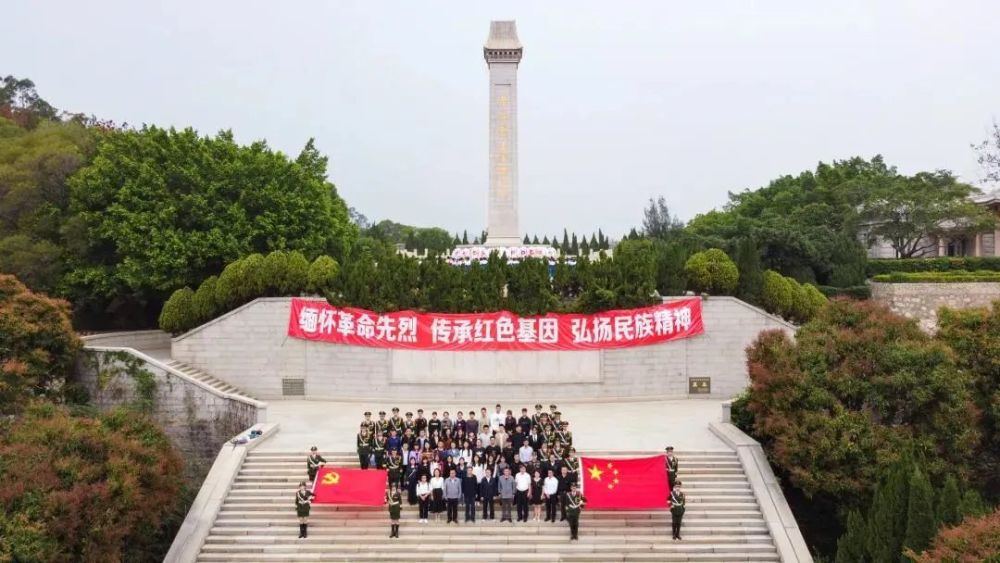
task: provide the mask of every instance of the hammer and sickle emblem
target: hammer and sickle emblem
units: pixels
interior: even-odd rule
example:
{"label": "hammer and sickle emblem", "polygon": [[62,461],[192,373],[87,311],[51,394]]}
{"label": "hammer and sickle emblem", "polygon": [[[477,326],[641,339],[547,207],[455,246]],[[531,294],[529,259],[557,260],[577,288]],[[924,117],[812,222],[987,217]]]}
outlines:
{"label": "hammer and sickle emblem", "polygon": [[335,485],[339,483],[340,477],[338,473],[334,472],[329,472],[324,475],[322,482],[322,484],[327,485]]}

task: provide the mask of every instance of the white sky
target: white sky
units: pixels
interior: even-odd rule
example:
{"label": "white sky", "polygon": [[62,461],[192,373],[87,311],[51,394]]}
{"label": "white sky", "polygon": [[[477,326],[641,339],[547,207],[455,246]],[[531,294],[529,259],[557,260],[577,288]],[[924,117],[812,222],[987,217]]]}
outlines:
{"label": "white sky", "polygon": [[0,42],[0,73],[33,78],[42,96],[60,108],[134,124],[193,126],[204,134],[230,127],[242,142],[263,138],[294,156],[310,136],[330,158],[330,177],[347,201],[371,218],[478,233],[485,226],[487,181],[487,70],[481,54],[491,19],[515,19],[525,51],[519,74],[519,115],[521,231],[544,234],[602,229],[616,237],[639,223],[647,198],[662,194],[683,220],[724,204],[727,192],[757,187],[778,176],[813,168],[817,162],[880,153],[905,172],[945,167],[974,182],[979,172],[969,144],[984,139],[989,122],[1000,115],[1000,52],[996,29],[999,1],[845,0],[824,5],[803,1],[622,2],[298,1],[30,1],[5,4]]}

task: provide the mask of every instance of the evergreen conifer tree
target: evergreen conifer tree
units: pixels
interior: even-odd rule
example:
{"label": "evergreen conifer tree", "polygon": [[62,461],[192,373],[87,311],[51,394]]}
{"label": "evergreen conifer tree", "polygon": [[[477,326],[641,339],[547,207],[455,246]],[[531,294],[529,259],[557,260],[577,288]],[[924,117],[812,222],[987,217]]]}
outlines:
{"label": "evergreen conifer tree", "polygon": [[461,240],[462,244],[467,245],[469,244],[469,238],[468,240],[467,230],[463,230],[462,238]]}
{"label": "evergreen conifer tree", "polygon": [[940,489],[937,504],[937,517],[938,525],[944,525],[953,526],[958,524],[962,519],[962,515],[960,511],[961,495],[959,488],[958,481],[952,474],[945,478],[944,486]]}
{"label": "evergreen conifer tree", "polygon": [[457,246],[461,244],[461,240],[457,234],[456,234],[452,240],[452,244],[453,246]]}
{"label": "evergreen conifer tree", "polygon": [[568,233],[566,229],[564,229],[563,239],[562,240],[561,249],[564,254],[568,254],[570,249],[570,245]]}
{"label": "evergreen conifer tree", "polygon": [[[903,548],[909,548],[918,553],[926,549],[929,545],[936,532],[936,525],[933,504],[933,491],[928,477],[915,466],[911,475],[909,483],[909,493],[906,530],[904,535]],[[904,563],[910,559],[902,555],[900,560]]]}
{"label": "evergreen conifer tree", "polygon": [[579,246],[577,236],[575,231],[572,236],[570,246],[570,251],[569,249],[571,255],[579,255]]}
{"label": "evergreen conifer tree", "polygon": [[752,304],[760,304],[763,284],[763,266],[761,260],[760,250],[754,240],[748,237],[743,237],[736,244],[734,260],[739,272],[739,277],[735,295],[740,299]]}
{"label": "evergreen conifer tree", "polygon": [[529,244],[530,244],[530,238],[528,234],[525,234],[523,238],[522,243],[526,245]]}
{"label": "evergreen conifer tree", "polygon": [[539,240],[536,233],[533,238],[531,244],[536,245],[540,244]]}
{"label": "evergreen conifer tree", "polygon": [[590,247],[586,238],[584,236],[579,249],[581,255],[589,255],[590,251]]}
{"label": "evergreen conifer tree", "polygon": [[906,522],[908,502],[909,463],[900,462],[891,468],[883,479],[876,487],[867,523],[866,548],[871,561],[889,562],[898,560],[902,551],[903,538],[906,531]]}
{"label": "evergreen conifer tree", "polygon": [[605,251],[608,247],[608,243],[607,239],[603,233],[603,232],[599,227],[598,234],[598,248]]}
{"label": "evergreen conifer tree", "polygon": [[545,235],[542,241],[542,244],[546,245],[550,245],[551,244],[549,239],[547,235]]}
{"label": "evergreen conifer tree", "polygon": [[628,234],[626,238],[629,240],[635,240],[640,238],[640,236],[635,228],[633,227]]}
{"label": "evergreen conifer tree", "polygon": [[597,251],[600,247],[596,236],[592,233],[588,246],[592,251]]}
{"label": "evergreen conifer tree", "polygon": [[866,563],[865,540],[865,522],[860,512],[853,510],[848,514],[847,521],[846,532],[840,537],[837,543],[837,549],[835,563]]}

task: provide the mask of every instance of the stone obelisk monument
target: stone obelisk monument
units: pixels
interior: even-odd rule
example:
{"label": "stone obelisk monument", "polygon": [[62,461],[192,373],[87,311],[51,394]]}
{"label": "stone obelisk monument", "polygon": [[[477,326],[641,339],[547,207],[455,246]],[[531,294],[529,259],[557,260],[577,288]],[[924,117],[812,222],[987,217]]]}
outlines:
{"label": "stone obelisk monument", "polygon": [[489,71],[490,93],[489,162],[490,168],[489,179],[487,246],[515,246],[521,244],[518,221],[517,115],[517,69],[522,56],[522,47],[517,36],[515,21],[492,21],[489,36],[484,47],[484,55]]}

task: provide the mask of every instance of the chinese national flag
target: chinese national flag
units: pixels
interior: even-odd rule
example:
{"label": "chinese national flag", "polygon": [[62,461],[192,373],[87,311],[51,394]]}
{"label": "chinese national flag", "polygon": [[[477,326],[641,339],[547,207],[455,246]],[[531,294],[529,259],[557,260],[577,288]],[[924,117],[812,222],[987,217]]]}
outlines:
{"label": "chinese national flag", "polygon": [[581,476],[582,492],[587,501],[586,508],[621,509],[666,508],[669,490],[665,466],[665,455],[652,456],[654,457],[612,459],[606,458],[581,457]]}
{"label": "chinese national flag", "polygon": [[387,480],[387,472],[383,470],[368,470],[328,467],[319,467],[313,490],[315,495],[313,502],[319,504],[343,504],[376,506],[384,504]]}

